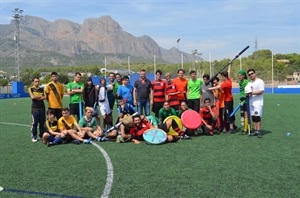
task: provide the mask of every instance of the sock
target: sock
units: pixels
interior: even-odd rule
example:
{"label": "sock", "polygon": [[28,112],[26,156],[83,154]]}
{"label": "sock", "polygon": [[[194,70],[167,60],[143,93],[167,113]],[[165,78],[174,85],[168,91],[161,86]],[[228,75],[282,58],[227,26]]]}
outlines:
{"label": "sock", "polygon": [[248,119],[244,119],[244,131],[247,131],[248,127]]}
{"label": "sock", "polygon": [[55,141],[54,139],[53,144],[57,144],[61,142],[62,141],[62,137],[61,136],[57,136],[59,137],[55,138]]}
{"label": "sock", "polygon": [[183,136],[184,135],[183,131],[181,131],[178,125],[175,120],[172,120],[172,122],[171,126],[173,127],[174,131],[175,131],[180,135],[178,136]]}

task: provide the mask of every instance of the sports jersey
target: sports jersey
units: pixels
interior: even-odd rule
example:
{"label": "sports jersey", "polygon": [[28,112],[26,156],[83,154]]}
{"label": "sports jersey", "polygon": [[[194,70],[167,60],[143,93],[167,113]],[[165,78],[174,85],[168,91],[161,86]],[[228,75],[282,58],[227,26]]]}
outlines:
{"label": "sports jersey", "polygon": [[64,90],[64,85],[58,82],[51,82],[47,84],[45,88],[45,92],[47,96],[48,106],[50,108],[57,109],[61,109],[62,107],[62,98],[65,91]]}
{"label": "sports jersey", "polygon": [[117,95],[122,96],[123,100],[124,98],[126,102],[132,104],[133,104],[133,86],[132,86],[128,84],[127,86],[121,85],[118,87]]}
{"label": "sports jersey", "polygon": [[[211,124],[212,118],[213,118],[210,112],[210,110],[205,107],[202,107],[200,110],[200,115],[203,120],[208,124]],[[215,111],[215,107],[211,107],[212,111]]]}
{"label": "sports jersey", "polygon": [[163,102],[165,101],[165,96],[166,82],[162,80],[155,80],[151,82],[152,86],[153,94],[153,102],[158,102],[156,103]]}
{"label": "sports jersey", "polygon": [[224,101],[226,102],[233,101],[232,90],[232,82],[230,78],[227,79],[227,80],[221,83],[221,86],[220,84],[222,91],[223,89],[224,97]]}
{"label": "sports jersey", "polygon": [[150,116],[146,116],[147,120],[151,123],[152,127],[153,125],[154,127],[159,125],[159,121],[158,118],[154,117],[156,116],[148,115]]}
{"label": "sports jersey", "polygon": [[83,116],[79,121],[79,123],[78,123],[80,127],[91,127],[89,128],[97,127],[98,125],[96,120],[93,116],[89,121],[86,117],[87,116]]}
{"label": "sports jersey", "polygon": [[158,115],[160,120],[161,119],[163,121],[168,117],[172,115],[173,115],[177,116],[176,112],[171,106],[169,110],[167,110],[163,108],[160,109]]}
{"label": "sports jersey", "polygon": [[187,79],[183,78],[181,80],[178,76],[177,78],[173,79],[173,83],[175,83],[177,87],[178,90],[183,92],[185,93],[179,93],[178,95],[178,99],[181,100],[186,100],[186,96],[185,94],[187,90],[187,86],[188,82]]}
{"label": "sports jersey", "polygon": [[148,121],[142,120],[140,124],[140,126],[136,126],[136,125],[131,128],[130,130],[130,134],[133,135],[138,136],[136,137],[142,136],[144,132],[152,127],[152,126]]}
{"label": "sports jersey", "polygon": [[246,97],[245,90],[245,88],[249,81],[247,79],[243,79],[245,80],[239,82],[240,90],[240,97]]}
{"label": "sports jersey", "polygon": [[[82,89],[84,88],[84,84],[81,82],[77,82],[79,83],[72,81],[74,82],[70,82],[67,84],[67,88],[71,90]],[[80,93],[75,93],[77,94],[70,95],[70,104],[78,103],[82,102],[82,94]]]}
{"label": "sports jersey", "polygon": [[45,129],[49,132],[51,130],[54,132],[59,132],[58,127],[58,123],[55,119],[53,122],[51,122],[48,120],[46,120],[45,125]]}
{"label": "sports jersey", "polygon": [[58,121],[58,128],[60,131],[65,130],[73,129],[74,127],[74,123],[77,123],[76,118],[75,120],[74,116],[70,115],[67,119],[63,117],[61,117]]}
{"label": "sports jersey", "polygon": [[[33,86],[29,88],[28,89],[28,93],[29,91],[30,95],[37,96],[45,96],[45,93],[43,88],[41,87],[37,87]],[[41,110],[45,109],[45,106],[43,100],[40,100],[32,99],[32,103],[31,108],[34,109],[41,109]]]}
{"label": "sports jersey", "polygon": [[[250,101],[250,103],[254,106],[263,106],[264,102],[263,98],[263,94],[257,95],[255,95],[251,94]],[[250,84],[250,85],[252,89],[252,91],[264,90],[264,81],[258,78],[257,77],[255,81],[251,81]]]}
{"label": "sports jersey", "polygon": [[169,95],[169,94],[178,92],[177,85],[173,83],[169,84],[167,84],[166,89],[166,93],[168,100],[169,104],[170,102],[170,106],[180,105],[179,100],[178,94],[173,95]]}
{"label": "sports jersey", "polygon": [[187,87],[188,92],[187,99],[199,99],[200,97],[200,88],[203,83],[203,81],[199,79],[195,79],[195,80],[190,79],[188,82]]}

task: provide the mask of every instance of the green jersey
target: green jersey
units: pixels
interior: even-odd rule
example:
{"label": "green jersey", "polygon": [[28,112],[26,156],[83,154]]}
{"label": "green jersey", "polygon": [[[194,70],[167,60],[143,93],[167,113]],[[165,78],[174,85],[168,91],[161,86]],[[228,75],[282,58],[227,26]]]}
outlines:
{"label": "green jersey", "polygon": [[246,97],[245,90],[245,88],[249,81],[246,79],[242,80],[244,81],[239,82],[240,90],[240,97]]}
{"label": "green jersey", "polygon": [[78,123],[80,127],[89,127],[91,128],[99,126],[97,124],[97,123],[96,119],[93,117],[89,120],[85,117],[87,116],[83,116],[79,121],[79,123]]}
{"label": "green jersey", "polygon": [[203,83],[203,81],[199,79],[194,80],[190,79],[188,82],[187,86],[188,94],[187,99],[200,99],[200,88]]}
{"label": "green jersey", "polygon": [[169,110],[166,110],[163,108],[160,109],[158,114],[159,120],[160,118],[162,122],[168,117],[172,115],[178,116],[177,115],[175,109],[174,110],[171,106]]}
{"label": "green jersey", "polygon": [[[82,89],[83,91],[84,85],[82,82],[74,83],[76,82],[69,82],[67,85],[67,89],[70,89],[70,91],[78,89]],[[70,95],[70,104],[82,102],[82,94],[80,93],[75,93],[77,94]]]}

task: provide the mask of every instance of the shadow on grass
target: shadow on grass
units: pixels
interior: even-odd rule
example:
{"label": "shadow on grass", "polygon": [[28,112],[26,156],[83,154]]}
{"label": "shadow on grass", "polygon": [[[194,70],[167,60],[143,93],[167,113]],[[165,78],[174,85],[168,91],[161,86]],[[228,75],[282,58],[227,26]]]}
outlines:
{"label": "shadow on grass", "polygon": [[261,130],[261,131],[263,135],[267,135],[273,132],[266,130]]}

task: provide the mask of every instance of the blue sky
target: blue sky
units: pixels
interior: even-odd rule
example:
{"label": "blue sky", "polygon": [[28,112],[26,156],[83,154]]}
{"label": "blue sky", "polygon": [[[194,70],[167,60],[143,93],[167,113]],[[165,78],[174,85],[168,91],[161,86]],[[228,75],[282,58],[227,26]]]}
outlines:
{"label": "blue sky", "polygon": [[85,18],[98,18],[102,16],[110,16],[119,23],[123,30],[135,36],[147,35],[154,39],[161,47],[168,49],[174,47],[178,48],[177,38],[181,38],[179,45],[179,50],[189,53],[194,49],[196,49],[203,54],[202,58],[209,61],[209,53],[212,59],[234,58],[236,54],[249,44],[250,48],[241,56],[247,56],[251,54],[255,51],[255,41],[257,37],[257,49],[268,49],[272,50],[274,54],[281,53],[300,53],[300,0],[189,0],[82,0],[80,1],[73,0],[0,0],[0,24],[10,24],[12,12],[16,7],[24,10],[24,15],[28,15],[40,17],[52,22],[58,19],[65,19],[82,24]]}

